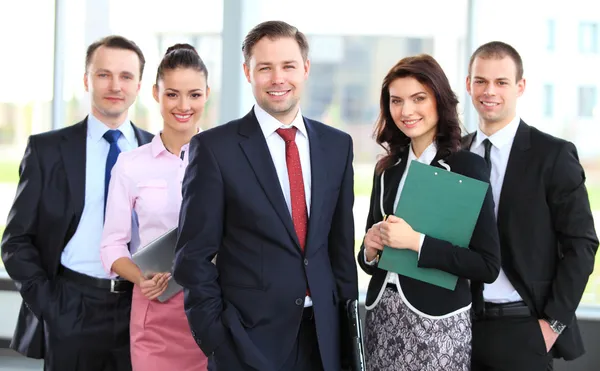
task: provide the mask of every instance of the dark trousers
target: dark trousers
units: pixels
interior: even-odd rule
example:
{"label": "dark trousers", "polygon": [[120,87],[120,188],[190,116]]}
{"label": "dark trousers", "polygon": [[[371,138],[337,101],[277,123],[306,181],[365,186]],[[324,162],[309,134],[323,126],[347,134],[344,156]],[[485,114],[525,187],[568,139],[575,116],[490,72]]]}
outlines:
{"label": "dark trousers", "polygon": [[303,319],[300,326],[296,342],[292,348],[292,350],[286,361],[280,371],[322,371],[323,367],[319,349],[313,312],[312,308],[305,308],[303,315]]}
{"label": "dark trousers", "polygon": [[[323,371],[322,363],[317,340],[314,318],[312,308],[304,310],[302,321],[300,325],[296,341],[292,349],[280,371]],[[230,339],[228,345],[223,345],[215,351],[215,367],[217,371],[249,371],[254,369],[242,363],[230,344],[232,340]],[[277,334],[272,335],[277,337]]]}
{"label": "dark trousers", "polygon": [[483,319],[477,319],[473,320],[472,357],[472,371],[542,371],[553,370],[553,361],[551,355],[546,351],[546,347],[538,320],[532,316],[527,317],[502,317]]}
{"label": "dark trousers", "polygon": [[107,290],[87,286],[59,277],[56,282],[52,298],[44,312],[44,317],[46,332],[46,355],[44,365],[44,371],[131,371],[129,327],[129,321],[131,306],[131,292],[125,293],[112,293]]}

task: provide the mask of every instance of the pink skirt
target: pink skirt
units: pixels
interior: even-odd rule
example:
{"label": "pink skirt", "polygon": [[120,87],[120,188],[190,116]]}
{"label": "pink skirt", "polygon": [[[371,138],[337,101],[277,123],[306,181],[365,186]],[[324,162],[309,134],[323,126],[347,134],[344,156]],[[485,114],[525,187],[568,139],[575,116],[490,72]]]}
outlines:
{"label": "pink skirt", "polygon": [[130,328],[130,335],[131,355],[133,371],[162,371],[166,370],[189,371],[206,371],[208,362],[207,358],[193,339],[184,310],[183,292],[179,293],[163,304],[156,300],[150,301],[144,296],[136,284],[133,293]]}

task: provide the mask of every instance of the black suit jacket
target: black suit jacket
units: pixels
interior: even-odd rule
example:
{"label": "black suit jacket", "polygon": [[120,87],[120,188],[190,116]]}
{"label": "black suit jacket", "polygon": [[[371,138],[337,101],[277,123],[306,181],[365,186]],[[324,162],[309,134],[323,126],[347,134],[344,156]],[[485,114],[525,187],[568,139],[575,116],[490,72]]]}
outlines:
{"label": "black suit jacket", "polygon": [[[584,349],[575,314],[593,267],[598,243],[586,188],[584,171],[579,161],[575,146],[571,143],[544,133],[521,121],[512,146],[498,205],[498,225],[502,255],[502,267],[510,281],[528,306],[540,318],[550,317],[568,325],[567,329],[560,335],[553,349],[554,356],[570,360],[584,354]],[[463,139],[464,146],[469,149],[475,136],[474,132]]]}
{"label": "black suit jacket", "polygon": [[[491,188],[488,188],[468,249],[454,246],[449,242],[426,236],[422,246],[418,263],[419,267],[439,269],[453,274],[459,277],[455,290],[449,290],[401,275],[399,275],[399,280],[406,298],[416,309],[428,314],[438,316],[447,314],[471,304],[470,280],[491,283],[498,277],[500,266],[500,249],[494,214],[494,206]],[[462,150],[450,155],[440,150],[430,165],[444,169],[438,160],[443,160],[453,172],[489,183],[489,171],[485,161],[479,156]],[[384,189],[383,212],[388,215],[394,215],[394,203],[400,181],[406,168],[409,148],[405,148],[398,163],[385,171],[383,190]],[[387,271],[366,264],[364,258],[364,242],[357,257],[360,266],[367,274],[372,275],[367,292],[366,305],[370,306],[374,303],[385,282]],[[380,207],[381,175],[374,174],[370,211],[367,218],[366,231],[384,218]]]}
{"label": "black suit jacket", "polygon": [[[9,214],[1,245],[3,262],[7,272],[15,282],[23,298],[16,328],[11,344],[11,348],[31,358],[44,358],[44,307],[50,303],[52,288],[59,269],[62,251],[77,229],[84,208],[85,186],[87,118],[70,127],[30,136],[20,167],[20,178],[14,202]],[[139,146],[151,141],[153,135],[133,126]]]}
{"label": "black suit jacket", "polygon": [[[214,353],[220,368],[235,369],[278,370],[289,355],[300,325],[306,289],[310,288],[322,361],[326,371],[340,371],[340,350],[338,301],[358,298],[356,264],[354,260],[353,191],[353,150],[350,136],[316,121],[304,118],[309,138],[312,182],[310,213],[305,254],[302,253],[264,135],[252,110],[245,117],[200,133],[191,140],[190,160],[183,183],[183,198],[173,278],[185,288],[185,307],[194,337],[206,355]],[[210,262],[218,252],[216,266]]]}

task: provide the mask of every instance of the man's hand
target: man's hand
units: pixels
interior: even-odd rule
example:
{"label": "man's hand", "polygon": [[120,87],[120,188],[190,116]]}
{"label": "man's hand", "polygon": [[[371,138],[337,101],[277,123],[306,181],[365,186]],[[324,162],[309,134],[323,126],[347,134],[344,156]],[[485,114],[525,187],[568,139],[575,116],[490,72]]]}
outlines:
{"label": "man's hand", "polygon": [[140,286],[142,294],[150,300],[154,300],[164,292],[168,285],[171,275],[170,273],[157,273],[153,275],[148,277],[142,277],[138,284]]}
{"label": "man's hand", "polygon": [[390,247],[400,249],[409,249],[418,252],[420,247],[420,234],[412,229],[412,228],[405,220],[392,215],[390,215],[385,222],[381,223],[380,231],[383,244]]}
{"label": "man's hand", "polygon": [[543,336],[546,346],[546,350],[548,353],[553,346],[557,339],[559,335],[555,332],[553,330],[550,326],[550,325],[546,320],[538,319],[539,322]]}

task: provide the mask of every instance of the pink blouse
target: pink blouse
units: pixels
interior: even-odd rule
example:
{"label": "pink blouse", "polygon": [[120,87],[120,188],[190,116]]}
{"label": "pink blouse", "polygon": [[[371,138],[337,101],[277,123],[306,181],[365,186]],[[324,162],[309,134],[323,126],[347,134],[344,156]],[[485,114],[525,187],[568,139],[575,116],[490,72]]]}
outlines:
{"label": "pink blouse", "polygon": [[129,251],[128,244],[132,239],[132,211],[136,213],[138,218],[140,247],[142,248],[155,239],[178,225],[179,213],[182,200],[181,186],[188,159],[188,144],[181,149],[185,155],[183,159],[167,151],[161,139],[161,135],[156,135],[152,142],[130,151],[121,153],[112,171],[107,204],[105,220],[100,252],[102,264],[111,277],[117,277],[111,268],[116,260],[123,257],[131,258],[131,254],[136,251]]}

